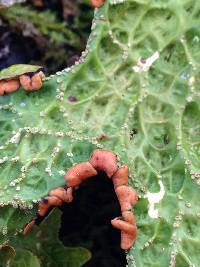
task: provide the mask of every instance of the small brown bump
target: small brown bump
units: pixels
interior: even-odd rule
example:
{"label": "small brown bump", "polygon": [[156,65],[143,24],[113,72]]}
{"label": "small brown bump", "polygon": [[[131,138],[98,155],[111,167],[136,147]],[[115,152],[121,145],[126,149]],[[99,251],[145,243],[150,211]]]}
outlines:
{"label": "small brown bump", "polygon": [[135,230],[133,234],[129,234],[123,231],[121,233],[121,247],[123,250],[127,250],[131,248],[134,244],[136,240],[137,236],[137,228],[135,225]]}
{"label": "small brown bump", "polygon": [[61,187],[54,189],[50,191],[49,196],[54,196],[58,198],[63,202],[71,202],[73,201],[73,197],[72,192],[73,194],[73,189],[70,187],[69,187],[65,189]]}
{"label": "small brown bump", "polygon": [[64,202],[65,202],[66,196],[66,190],[64,188],[60,187],[57,188],[50,191],[49,196],[54,196],[58,198]]}
{"label": "small brown bump", "polygon": [[19,77],[20,83],[25,90],[30,91],[34,91],[39,90],[42,86],[42,79],[44,78],[44,74],[41,70],[40,72],[36,73],[31,77],[30,77],[27,75],[26,74],[22,75]]}
{"label": "small brown bump", "polygon": [[23,230],[22,234],[25,235],[27,235],[32,229],[35,224],[35,220],[32,220],[31,222],[27,224]]}
{"label": "small brown bump", "polygon": [[119,201],[121,207],[121,211],[127,211],[131,209],[137,202],[138,199],[136,191],[131,187],[122,185],[116,188],[115,191]]}
{"label": "small brown bump", "polygon": [[123,165],[125,166],[120,167],[117,171],[112,177],[112,181],[113,181],[114,188],[116,188],[123,185],[127,185],[128,181],[128,179],[129,169],[127,165]]}
{"label": "small brown bump", "polygon": [[98,8],[102,6],[104,4],[105,0],[91,0],[91,3],[93,7]]}
{"label": "small brown bump", "polygon": [[0,95],[4,95],[4,93],[11,93],[17,91],[20,86],[20,84],[18,80],[14,79],[15,80],[1,81],[0,82]]}
{"label": "small brown bump", "polygon": [[136,239],[137,233],[137,228],[135,224],[136,223],[132,224],[131,223],[124,221],[125,220],[119,218],[115,218],[115,219],[111,221],[111,223],[113,226],[114,227],[120,230],[121,230],[121,248],[124,250],[130,249],[133,245]]}
{"label": "small brown bump", "polygon": [[118,168],[117,163],[117,155],[111,151],[107,150],[94,150],[91,157],[90,161],[89,161],[94,168],[98,171],[102,171],[106,173],[108,177],[110,177],[116,172]]}
{"label": "small brown bump", "polygon": [[124,211],[123,213],[122,211],[122,216],[125,221],[131,223],[132,224],[136,224],[136,220],[134,214],[130,211]]}
{"label": "small brown bump", "polygon": [[54,196],[49,196],[47,197],[48,199],[48,203],[52,206],[61,206],[62,205],[62,201],[58,198]]}
{"label": "small brown bump", "polygon": [[127,222],[122,219],[118,218],[116,218],[111,221],[111,222],[114,227],[121,230],[121,231],[125,231],[127,233],[132,235],[135,231],[135,225],[131,225],[133,224]]}
{"label": "small brown bump", "polygon": [[90,163],[91,162],[81,162],[83,163],[79,163],[72,167],[66,172],[65,177],[66,182],[67,186],[72,187],[74,187],[78,185],[83,181],[93,176],[97,175],[97,172]]}
{"label": "small brown bump", "polygon": [[69,102],[73,103],[77,102],[77,98],[74,96],[69,96],[68,99]]}
{"label": "small brown bump", "polygon": [[69,187],[66,192],[66,197],[65,202],[69,203],[73,201],[73,191],[72,187]]}
{"label": "small brown bump", "polygon": [[133,234],[129,234],[125,232],[121,232],[121,248],[125,250],[130,249],[133,245],[134,244],[137,237],[137,231],[136,220],[134,214],[130,211],[124,211],[123,213],[122,211],[122,216],[125,221],[133,225],[135,230],[134,230]]}
{"label": "small brown bump", "polygon": [[109,139],[108,135],[104,134],[102,134],[100,135],[96,138],[98,141],[105,141]]}
{"label": "small brown bump", "polygon": [[60,206],[62,205],[62,201],[58,198],[54,196],[47,196],[44,200],[39,203],[38,211],[38,215],[42,216],[46,216],[45,215],[48,211],[51,206]]}
{"label": "small brown bump", "polygon": [[50,207],[52,206],[44,203],[39,203],[38,210],[38,215],[41,216],[45,216],[45,215]]}

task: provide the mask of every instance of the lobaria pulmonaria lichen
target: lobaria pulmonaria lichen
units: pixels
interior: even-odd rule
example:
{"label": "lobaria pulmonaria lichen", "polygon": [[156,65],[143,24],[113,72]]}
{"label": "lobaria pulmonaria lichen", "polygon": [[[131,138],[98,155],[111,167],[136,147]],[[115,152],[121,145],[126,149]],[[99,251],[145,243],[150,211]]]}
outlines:
{"label": "lobaria pulmonaria lichen", "polygon": [[108,178],[112,178],[113,185],[120,205],[121,206],[122,216],[114,219],[111,222],[113,226],[121,231],[121,249],[127,250],[131,248],[135,242],[137,233],[136,220],[131,210],[136,204],[138,199],[137,194],[133,188],[127,186],[128,178],[128,166],[126,165],[119,168],[118,167],[116,154],[111,151],[105,150],[94,150],[91,157],[89,161],[79,163],[71,167],[65,174],[65,180],[66,184],[63,189],[63,187],[59,187],[50,191],[49,195],[43,199],[39,204],[38,209],[38,214],[37,218],[34,218],[31,222],[27,224],[23,231],[24,236],[25,235],[30,232],[30,231],[40,217],[44,217],[51,207],[58,207],[65,203],[72,202],[73,198],[73,192],[80,184],[86,180],[95,176],[100,172],[104,172]]}

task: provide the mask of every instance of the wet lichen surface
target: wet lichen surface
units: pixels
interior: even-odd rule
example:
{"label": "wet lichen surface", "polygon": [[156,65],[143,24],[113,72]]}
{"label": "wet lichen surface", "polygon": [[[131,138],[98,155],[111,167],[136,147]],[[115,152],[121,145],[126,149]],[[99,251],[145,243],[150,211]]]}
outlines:
{"label": "wet lichen surface", "polygon": [[[167,1],[129,0],[125,1],[109,0],[102,8],[95,12],[92,30],[87,46],[80,60],[74,66],[47,78],[41,91],[29,94],[20,89],[17,93],[0,98],[0,191],[1,217],[0,224],[1,234],[0,238],[1,244],[5,244],[35,216],[36,203],[52,189],[64,185],[64,172],[76,163],[86,161],[95,147],[112,150],[117,153],[121,164],[128,164],[130,169],[129,184],[138,190],[140,199],[134,210],[137,219],[138,237],[136,244],[127,254],[128,266],[180,267],[199,266],[200,232],[199,224],[200,214],[199,186],[200,182],[199,142],[199,120],[200,116],[199,85],[200,38],[199,25],[200,4],[198,0]],[[159,193],[159,196],[148,197],[150,193]],[[153,217],[151,212],[153,206]]]}

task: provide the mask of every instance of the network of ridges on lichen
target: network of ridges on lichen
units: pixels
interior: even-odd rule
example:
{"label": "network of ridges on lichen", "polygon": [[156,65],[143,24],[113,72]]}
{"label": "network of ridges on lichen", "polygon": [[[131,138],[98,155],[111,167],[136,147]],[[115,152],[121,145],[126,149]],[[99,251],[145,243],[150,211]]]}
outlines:
{"label": "network of ridges on lichen", "polygon": [[[200,259],[197,252],[200,247],[200,231],[198,226],[200,219],[199,185],[200,181],[199,142],[199,118],[200,108],[199,103],[200,21],[200,4],[198,0],[151,1],[147,0],[128,1],[112,1],[96,13],[87,47],[78,63],[71,69],[67,69],[49,78],[40,92],[27,94],[23,91],[1,98],[0,122],[1,130],[1,146],[0,155],[3,162],[0,166],[1,196],[2,205],[8,203],[21,205],[36,201],[45,195],[50,189],[63,184],[63,171],[75,163],[87,160],[92,150],[96,147],[114,150],[119,156],[121,163],[127,163],[130,167],[130,184],[137,188],[141,199],[133,212],[137,215],[138,237],[135,247],[127,253],[128,266],[180,267],[198,266]],[[157,206],[160,216],[157,220],[148,216],[148,203],[145,196],[148,191],[155,192],[160,190],[158,181],[162,181],[166,192],[163,199]],[[135,73],[133,69],[139,58],[148,58],[157,51],[161,55],[148,71]],[[71,104],[68,99],[71,95],[78,100]]]}

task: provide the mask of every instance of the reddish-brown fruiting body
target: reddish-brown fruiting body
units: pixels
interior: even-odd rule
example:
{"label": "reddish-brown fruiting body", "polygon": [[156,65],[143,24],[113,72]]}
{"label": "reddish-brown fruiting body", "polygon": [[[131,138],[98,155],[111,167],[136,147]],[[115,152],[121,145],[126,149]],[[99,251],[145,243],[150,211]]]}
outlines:
{"label": "reddish-brown fruiting body", "polygon": [[26,74],[22,75],[19,77],[20,83],[24,89],[30,91],[34,91],[39,90],[42,86],[42,80],[44,77],[44,75],[42,71],[39,72],[35,74],[31,77],[30,77],[27,75]]}
{"label": "reddish-brown fruiting body", "polygon": [[137,228],[138,227],[134,226],[134,230],[133,234],[129,234],[124,231],[121,232],[121,249],[126,250],[130,249],[134,244],[137,236]]}
{"label": "reddish-brown fruiting body", "polygon": [[125,221],[130,223],[134,225],[135,223],[136,225],[136,220],[134,214],[130,211],[124,211],[123,213],[122,211],[122,216]]}
{"label": "reddish-brown fruiting body", "polygon": [[[112,178],[113,183],[115,190],[117,196],[120,204],[122,213],[122,217],[116,218],[110,222],[114,227],[121,230],[121,248],[125,250],[130,249],[134,243],[136,239],[137,231],[136,222],[135,218],[133,214],[130,210],[136,203],[138,199],[136,191],[131,187],[127,186],[129,170],[127,165],[123,166],[118,169],[117,162],[117,158],[116,154],[111,151],[105,150],[94,150],[90,160],[86,162],[79,163],[72,167],[65,173],[65,179],[68,187],[62,188],[60,187],[50,191],[49,196],[44,199],[39,205],[38,214],[43,217],[51,206],[61,206],[63,202],[71,202],[73,198],[72,192],[79,186],[79,184],[83,181],[93,176],[97,175],[97,171],[102,171],[106,173],[108,177]],[[26,233],[33,223],[31,222],[24,230]]]}
{"label": "reddish-brown fruiting body", "polygon": [[124,211],[130,210],[137,202],[138,199],[136,191],[131,187],[125,186],[120,186],[115,189],[115,191],[117,196],[121,207],[121,211],[123,212]]}
{"label": "reddish-brown fruiting body", "polygon": [[104,4],[105,0],[91,0],[91,4],[95,7],[98,8],[102,6]]}
{"label": "reddish-brown fruiting body", "polygon": [[4,80],[6,81],[0,81],[0,96],[4,95],[4,93],[11,93],[16,91],[20,86],[20,84],[18,80],[6,80],[8,81]]}
{"label": "reddish-brown fruiting body", "polygon": [[[45,215],[50,207],[53,206],[61,206],[63,202],[71,202],[73,199],[73,194],[72,196],[73,189],[71,188],[63,189],[65,188],[60,187],[50,191],[49,196],[44,198],[39,204],[38,211],[38,215],[41,216],[45,216]],[[35,223],[35,219],[28,224],[26,226],[23,231],[23,233],[24,235],[28,234],[34,225]]]}
{"label": "reddish-brown fruiting body", "polygon": [[27,224],[23,230],[22,234],[25,235],[27,235],[32,229],[35,224],[35,220],[32,220],[31,222]]}
{"label": "reddish-brown fruiting body", "polygon": [[135,231],[135,226],[123,220],[123,218],[122,218],[118,217],[120,218],[115,218],[115,219],[111,221],[112,225],[116,228],[122,230],[120,231],[124,231],[128,234],[132,235]]}
{"label": "reddish-brown fruiting body", "polygon": [[57,188],[50,191],[49,196],[54,196],[58,198],[63,202],[68,202],[67,199],[67,192],[64,188],[60,187]]}
{"label": "reddish-brown fruiting body", "polygon": [[43,7],[44,3],[43,4],[43,0],[35,0],[33,1],[32,1],[34,5],[34,6],[39,7]]}
{"label": "reddish-brown fruiting body", "polygon": [[121,230],[121,247],[123,250],[127,250],[131,248],[133,245],[136,239],[137,233],[137,229],[135,225],[132,225],[119,219],[115,219],[111,221],[111,222],[113,226],[114,227]]}
{"label": "reddish-brown fruiting body", "polygon": [[62,205],[62,201],[57,197],[53,196],[47,196],[43,201],[39,203],[38,211],[38,215],[42,216],[46,216],[45,215],[51,206],[60,206]]}
{"label": "reddish-brown fruiting body", "polygon": [[130,249],[133,245],[135,242],[137,235],[137,230],[136,221],[135,217],[131,211],[124,211],[126,212],[122,212],[122,216],[126,222],[131,223],[134,227],[135,229],[133,233],[131,234],[126,233],[126,231],[121,232],[121,248],[125,250]]}
{"label": "reddish-brown fruiting body", "polygon": [[97,175],[97,172],[89,162],[81,162],[83,163],[79,163],[72,167],[67,171],[65,175],[65,179],[67,184],[67,186],[72,187],[79,185],[81,182],[93,176]]}
{"label": "reddish-brown fruiting body", "polygon": [[136,239],[137,233],[137,229],[134,216],[131,211],[127,211],[122,213],[122,218],[116,218],[110,222],[116,228],[120,230],[121,230],[121,247],[123,250],[127,250],[131,248],[133,245]]}
{"label": "reddish-brown fruiting body", "polygon": [[109,139],[109,138],[106,134],[102,134],[96,138],[98,141],[104,141]]}
{"label": "reddish-brown fruiting body", "polygon": [[112,180],[113,182],[114,188],[116,188],[123,185],[127,185],[128,181],[128,178],[129,170],[127,165],[125,165],[123,166],[117,170],[117,172],[112,176]]}
{"label": "reddish-brown fruiting body", "polygon": [[72,202],[73,198],[72,192],[73,194],[73,189],[70,187],[66,189],[65,189],[61,187],[58,188],[54,189],[50,191],[49,196],[53,196],[58,198],[63,202]]}
{"label": "reddish-brown fruiting body", "polygon": [[69,203],[73,201],[73,191],[72,187],[69,187],[67,190],[66,198],[66,202]]}
{"label": "reddish-brown fruiting body", "polygon": [[110,177],[116,172],[118,168],[117,163],[117,155],[111,151],[107,150],[94,150],[92,155],[90,161],[89,161],[94,168],[99,171],[102,171],[106,173],[108,177]]}

